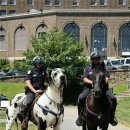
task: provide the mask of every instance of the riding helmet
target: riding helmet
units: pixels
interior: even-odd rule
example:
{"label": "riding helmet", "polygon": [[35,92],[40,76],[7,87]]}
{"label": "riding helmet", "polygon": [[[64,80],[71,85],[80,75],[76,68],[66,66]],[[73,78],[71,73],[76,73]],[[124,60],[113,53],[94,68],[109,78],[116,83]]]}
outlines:
{"label": "riding helmet", "polygon": [[99,52],[95,51],[91,53],[91,57],[90,58],[91,60],[96,59],[100,58],[98,59],[102,58],[101,57]]}
{"label": "riding helmet", "polygon": [[33,59],[33,65],[35,66],[37,64],[43,64],[43,61],[41,57],[39,56],[35,56]]}

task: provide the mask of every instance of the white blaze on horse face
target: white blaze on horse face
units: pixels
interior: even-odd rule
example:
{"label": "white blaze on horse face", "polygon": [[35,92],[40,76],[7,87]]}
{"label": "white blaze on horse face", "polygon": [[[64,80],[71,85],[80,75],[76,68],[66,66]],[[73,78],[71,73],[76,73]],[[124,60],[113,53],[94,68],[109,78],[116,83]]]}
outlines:
{"label": "white blaze on horse face", "polygon": [[67,84],[66,75],[63,73],[65,72],[64,69],[58,68],[57,68],[53,70],[51,74],[51,78],[52,78],[54,84],[58,87],[60,87],[64,81],[65,84]]}

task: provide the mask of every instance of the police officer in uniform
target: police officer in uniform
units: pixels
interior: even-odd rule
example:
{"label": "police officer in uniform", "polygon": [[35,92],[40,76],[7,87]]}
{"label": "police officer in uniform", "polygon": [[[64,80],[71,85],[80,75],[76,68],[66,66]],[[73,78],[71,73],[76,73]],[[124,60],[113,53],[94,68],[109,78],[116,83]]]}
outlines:
{"label": "police officer in uniform", "polygon": [[107,94],[106,95],[110,100],[112,102],[111,115],[110,121],[111,125],[115,126],[118,123],[117,120],[114,115],[115,115],[116,108],[117,102],[116,98],[111,91],[108,86],[108,81],[110,76],[108,71],[106,70],[104,62],[100,60],[101,56],[100,56],[99,52],[95,51],[91,53],[91,57],[90,58],[92,62],[92,64],[88,66],[86,66],[85,70],[84,68],[83,79],[84,84],[85,82],[85,87],[82,93],[79,95],[78,100],[78,120],[77,118],[76,123],[78,126],[82,126],[82,110],[85,104],[85,101],[87,96],[90,92],[92,88],[92,69],[96,67],[98,67],[102,68],[103,71],[105,75],[106,79],[106,86],[105,86],[103,91]]}
{"label": "police officer in uniform", "polygon": [[21,127],[24,128],[26,128],[28,124],[28,116],[27,116],[29,113],[30,106],[33,101],[35,97],[35,95],[37,95],[43,93],[46,88],[44,84],[45,82],[46,75],[46,71],[43,68],[43,61],[41,57],[40,56],[36,56],[35,58],[34,56],[32,63],[33,61],[34,68],[30,71],[28,71],[28,73],[26,77],[26,85],[25,92],[27,99],[26,103],[23,109],[23,113],[24,119]]}

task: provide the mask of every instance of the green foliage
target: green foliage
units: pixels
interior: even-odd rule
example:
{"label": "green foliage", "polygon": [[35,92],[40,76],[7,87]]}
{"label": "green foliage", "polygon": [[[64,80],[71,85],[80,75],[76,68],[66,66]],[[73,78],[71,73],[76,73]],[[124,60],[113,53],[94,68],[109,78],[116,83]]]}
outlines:
{"label": "green foliage", "polygon": [[130,127],[130,122],[129,124],[130,120],[130,108],[129,110],[130,106],[130,97],[123,100],[120,100],[117,105],[117,112],[116,113],[118,121],[126,126]]}
{"label": "green foliage", "polygon": [[64,89],[64,99],[66,104],[75,104],[77,100],[79,94],[82,90],[83,89],[80,84],[82,80],[81,77],[83,70],[87,63],[87,59],[86,58],[83,54],[83,47],[82,43],[76,43],[74,38],[71,36],[66,35],[62,32],[58,31],[58,29],[54,28],[47,33],[43,33],[38,39],[34,37],[32,37],[32,41],[31,39],[33,49],[28,49],[24,54],[26,57],[26,63],[31,65],[32,67],[32,61],[33,57],[37,56],[37,55],[42,57],[44,62],[44,67],[47,68],[56,68],[58,67],[63,68],[66,70],[68,79],[68,87]]}
{"label": "green foliage", "polygon": [[0,58],[0,70],[7,71],[10,69],[9,60],[5,59],[7,58],[3,59]]}
{"label": "green foliage", "polygon": [[10,101],[15,95],[19,93],[24,92],[24,90],[25,84],[23,83],[12,83],[0,82],[0,94],[2,94],[6,96],[7,96],[7,97]]}
{"label": "green foliage", "polygon": [[19,61],[15,61],[14,64],[14,68],[16,68],[21,71],[26,72],[29,68],[30,67],[27,63],[26,60],[21,60]]}
{"label": "green foliage", "polygon": [[68,77],[72,79],[76,79],[79,78],[82,73],[82,72],[87,60],[86,59],[82,54],[83,48],[82,43],[75,43],[75,41],[73,38],[66,35],[62,32],[61,32],[56,29],[52,29],[47,33],[42,34],[39,39],[38,39],[34,37],[32,39],[32,45],[33,49],[30,50],[30,49],[25,52],[27,63],[31,64],[34,56],[38,55],[42,57],[43,57],[44,63],[44,67],[50,68],[54,68],[59,67],[66,69]]}
{"label": "green foliage", "polygon": [[127,91],[128,83],[124,83],[122,84],[117,86],[113,88],[113,93],[117,95],[118,94],[122,92],[123,92]]}

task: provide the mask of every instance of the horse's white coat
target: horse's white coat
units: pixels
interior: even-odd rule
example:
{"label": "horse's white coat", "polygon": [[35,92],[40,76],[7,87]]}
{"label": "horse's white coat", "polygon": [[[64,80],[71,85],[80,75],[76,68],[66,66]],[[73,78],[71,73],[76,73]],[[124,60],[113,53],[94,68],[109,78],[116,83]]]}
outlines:
{"label": "horse's white coat", "polygon": [[[67,85],[67,81],[66,76],[64,73],[64,70],[60,68],[55,68],[57,69],[53,69],[50,76],[51,77],[51,81],[48,87],[46,92],[41,95],[37,102],[40,105],[45,107],[46,106],[51,110],[56,113],[59,113],[60,111],[60,109],[58,109],[59,104],[62,104],[63,98],[63,91],[64,85]],[[39,118],[42,119],[43,122],[46,121],[48,127],[54,126],[54,129],[55,130],[59,130],[61,129],[61,125],[63,118],[63,112],[58,119],[58,122],[55,127],[56,120],[56,116],[52,115],[54,114],[49,113],[46,115],[45,115],[40,107],[35,103],[33,110],[33,114],[36,121],[38,125],[40,125]],[[20,107],[23,102],[25,98],[25,94],[23,93],[19,94],[17,94],[12,101],[12,103],[10,107],[8,109],[8,115],[7,115],[10,119],[7,118],[6,129],[7,130],[11,130],[11,126],[14,120],[17,116],[17,115],[20,111]],[[18,103],[18,107],[14,108],[15,103]],[[18,98],[21,97],[21,98],[19,101]]]}

